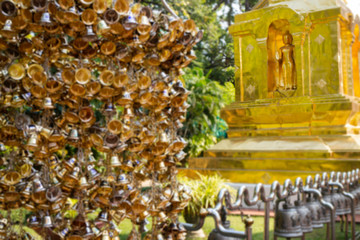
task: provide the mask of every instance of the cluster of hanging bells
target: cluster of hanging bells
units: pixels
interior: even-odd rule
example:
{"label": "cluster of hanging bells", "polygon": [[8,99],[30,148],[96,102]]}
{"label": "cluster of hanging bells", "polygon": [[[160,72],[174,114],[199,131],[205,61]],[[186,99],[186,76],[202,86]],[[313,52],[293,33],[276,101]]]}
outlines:
{"label": "cluster of hanging bells", "polygon": [[[24,208],[32,212],[27,220],[28,226],[43,234],[50,239],[92,239],[115,240],[119,235],[118,224],[125,219],[130,219],[134,226],[130,239],[138,239],[141,233],[147,233],[146,239],[184,239],[185,232],[177,222],[177,217],[190,199],[189,190],[176,181],[176,167],[187,155],[182,151],[187,142],[176,134],[185,119],[188,92],[181,81],[182,69],[195,59],[192,49],[202,38],[202,32],[197,29],[193,20],[183,20],[176,16],[170,16],[160,11],[153,11],[150,7],[124,0],[2,0],[0,4],[0,148],[0,209],[8,210]],[[150,190],[142,192],[142,182],[150,181]],[[76,219],[66,217],[69,211],[76,211]],[[153,222],[151,230],[145,228],[150,217]],[[99,215],[92,220],[87,216],[95,213]]]}

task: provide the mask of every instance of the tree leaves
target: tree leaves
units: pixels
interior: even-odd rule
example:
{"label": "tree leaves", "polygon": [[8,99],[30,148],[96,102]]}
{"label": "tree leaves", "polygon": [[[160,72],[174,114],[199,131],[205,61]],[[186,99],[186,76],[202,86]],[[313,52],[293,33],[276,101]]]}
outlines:
{"label": "tree leaves", "polygon": [[205,76],[201,68],[193,68],[191,69],[186,69],[183,77],[185,81],[186,86],[191,92],[188,98],[188,103],[190,106],[187,112],[187,117],[181,134],[187,139],[189,143],[186,149],[189,152],[190,156],[199,156],[203,151],[207,149],[218,141],[218,138],[222,138],[226,137],[227,124],[220,117],[220,109],[226,104],[228,104],[234,100],[235,90],[232,83],[228,83],[224,86],[208,78],[208,75]]}

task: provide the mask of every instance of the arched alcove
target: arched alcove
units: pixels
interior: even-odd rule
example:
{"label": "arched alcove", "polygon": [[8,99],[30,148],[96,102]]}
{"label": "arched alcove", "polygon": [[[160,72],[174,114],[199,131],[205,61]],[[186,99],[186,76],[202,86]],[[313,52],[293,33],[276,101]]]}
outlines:
{"label": "arched alcove", "polygon": [[283,40],[283,36],[289,29],[290,25],[287,19],[280,19],[272,22],[269,27],[268,32],[267,42],[268,64],[268,93],[276,90],[275,88],[276,84],[279,80],[279,61],[278,61],[280,53],[280,48],[284,46]]}

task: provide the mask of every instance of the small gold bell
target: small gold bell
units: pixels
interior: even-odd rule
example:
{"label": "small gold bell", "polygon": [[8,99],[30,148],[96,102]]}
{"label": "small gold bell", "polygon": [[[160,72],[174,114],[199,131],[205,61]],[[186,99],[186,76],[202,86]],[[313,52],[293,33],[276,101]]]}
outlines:
{"label": "small gold bell", "polygon": [[53,106],[52,99],[49,97],[45,97],[43,101],[43,108],[46,109],[54,109],[55,107]]}
{"label": "small gold bell", "polygon": [[43,227],[48,228],[54,227],[53,226],[53,224],[51,216],[48,214],[44,217]]}
{"label": "small gold bell", "polygon": [[121,163],[119,159],[118,155],[113,155],[112,154],[111,159],[110,165],[113,167],[117,167],[121,166]]}
{"label": "small gold bell", "polygon": [[30,151],[34,151],[39,147],[38,142],[38,135],[34,134],[32,134],[29,139],[27,144],[26,145],[26,149]]}

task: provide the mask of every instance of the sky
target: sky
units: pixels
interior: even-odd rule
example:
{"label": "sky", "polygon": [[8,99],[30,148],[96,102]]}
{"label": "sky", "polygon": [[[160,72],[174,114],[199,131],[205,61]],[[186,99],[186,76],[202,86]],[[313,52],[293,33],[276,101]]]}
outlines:
{"label": "sky", "polygon": [[354,15],[358,14],[360,17],[360,0],[347,0],[348,4],[347,4],[354,14]]}

